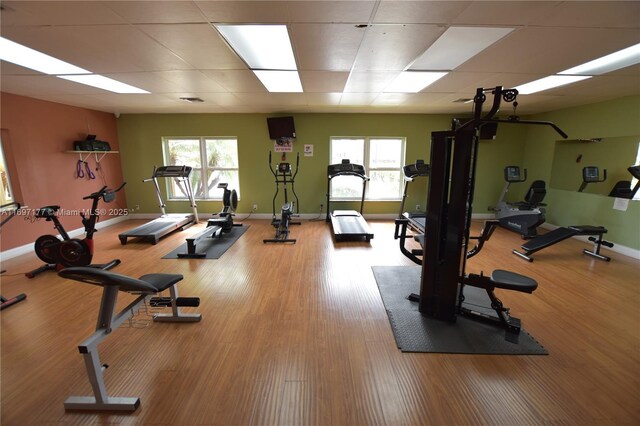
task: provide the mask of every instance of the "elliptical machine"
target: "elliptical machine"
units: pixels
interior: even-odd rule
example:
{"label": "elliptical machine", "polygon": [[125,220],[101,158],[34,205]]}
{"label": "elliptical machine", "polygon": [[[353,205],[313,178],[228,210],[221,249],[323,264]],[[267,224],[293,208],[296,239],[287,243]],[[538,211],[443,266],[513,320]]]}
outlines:
{"label": "elliptical machine", "polygon": [[[272,225],[276,230],[274,239],[264,239],[262,243],[296,243],[296,239],[292,239],[288,238],[290,225],[299,225],[302,223],[295,221],[290,218],[299,216],[299,200],[294,188],[294,184],[299,168],[299,154],[297,152],[295,172],[293,172],[291,164],[287,162],[282,162],[277,165],[275,171],[272,165],[272,156],[270,150],[269,155],[269,167],[275,178],[276,190],[272,202]],[[283,184],[284,196],[284,202],[281,207],[280,219],[276,217],[275,203],[279,190],[279,184]],[[291,183],[291,189],[295,197],[295,203],[288,200],[287,184]],[[283,154],[283,160],[286,160],[286,154]],[[296,210],[294,215],[294,206]]]}
{"label": "elliptical machine", "polygon": [[525,240],[537,236],[537,227],[545,222],[545,211],[541,206],[547,205],[542,202],[546,194],[546,187],[545,182],[541,180],[537,180],[532,183],[524,198],[524,201],[513,203],[507,203],[505,198],[511,184],[523,182],[527,180],[527,172],[524,168],[524,176],[521,175],[520,167],[516,166],[507,166],[504,170],[504,176],[505,184],[498,202],[496,206],[489,209],[495,211],[495,217],[503,228],[519,233]]}
{"label": "elliptical machine", "polygon": [[35,218],[53,222],[55,228],[63,239],[53,235],[42,235],[35,241],[34,248],[36,255],[46,264],[25,274],[28,278],[32,278],[41,273],[50,270],[58,271],[67,267],[82,266],[108,270],[121,263],[120,259],[116,259],[104,264],[91,264],[94,251],[93,234],[98,231],[94,229],[99,217],[98,204],[101,197],[106,204],[112,202],[116,197],[115,193],[119,191],[125,186],[126,182],[114,191],[105,186],[98,191],[86,196],[82,200],[93,199],[91,210],[88,216],[80,212],[86,235],[84,239],[70,238],[55,213],[61,208],[57,205],[46,206],[36,210]]}

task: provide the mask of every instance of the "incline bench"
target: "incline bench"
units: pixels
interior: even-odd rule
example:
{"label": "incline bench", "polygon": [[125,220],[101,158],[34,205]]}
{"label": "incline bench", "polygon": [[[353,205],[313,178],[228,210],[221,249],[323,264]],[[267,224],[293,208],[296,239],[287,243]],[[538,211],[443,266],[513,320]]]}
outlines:
{"label": "incline bench", "polygon": [[533,262],[532,254],[538,251],[574,236],[589,236],[589,241],[593,242],[594,246],[593,250],[583,249],[583,253],[605,261],[610,261],[610,257],[600,254],[601,245],[612,248],[614,244],[603,239],[603,235],[607,233],[607,229],[601,226],[596,226],[582,225],[580,226],[561,227],[530,240],[521,246],[523,252],[513,249],[513,253],[526,260]]}

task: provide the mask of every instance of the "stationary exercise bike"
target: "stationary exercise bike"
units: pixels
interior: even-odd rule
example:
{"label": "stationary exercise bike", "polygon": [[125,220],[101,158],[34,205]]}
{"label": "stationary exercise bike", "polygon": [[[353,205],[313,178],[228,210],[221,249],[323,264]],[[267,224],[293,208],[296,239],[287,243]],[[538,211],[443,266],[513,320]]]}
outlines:
{"label": "stationary exercise bike", "polygon": [[515,203],[508,203],[505,199],[507,193],[512,183],[520,183],[527,180],[526,168],[522,177],[519,166],[507,166],[504,170],[504,175],[505,185],[498,202],[494,208],[489,208],[495,212],[495,216],[501,227],[521,234],[522,238],[528,239],[537,236],[537,227],[545,222],[545,210],[540,206],[546,206],[542,202],[546,194],[545,182],[541,180],[534,181],[527,192],[523,201]]}
{"label": "stationary exercise bike", "polygon": [[[264,239],[263,243],[295,243],[297,239],[292,239],[288,238],[290,225],[300,225],[300,222],[292,221],[291,217],[297,217],[299,213],[299,200],[294,188],[294,181],[299,169],[299,152],[297,155],[295,172],[293,172],[291,164],[287,162],[282,162],[277,165],[275,171],[272,165],[272,156],[270,150],[269,155],[269,166],[271,171],[275,178],[276,190],[272,202],[272,212],[273,210],[272,225],[276,230],[274,239]],[[284,194],[284,202],[281,207],[280,219],[276,217],[275,203],[279,190],[279,184],[283,184]],[[291,183],[291,189],[296,199],[295,203],[288,200],[287,184]],[[286,154],[283,154],[283,160],[286,160]],[[294,206],[297,212],[294,215]]]}
{"label": "stationary exercise bike", "polygon": [[53,235],[42,235],[35,241],[34,248],[36,255],[46,264],[25,274],[28,278],[32,278],[41,273],[50,270],[58,271],[70,266],[82,266],[108,270],[122,263],[118,258],[104,264],[91,264],[94,251],[93,234],[98,231],[94,229],[99,217],[98,205],[101,197],[106,204],[116,199],[116,193],[124,187],[125,183],[115,190],[111,190],[106,185],[98,191],[86,196],[82,200],[93,199],[91,210],[88,216],[80,212],[86,235],[84,239],[70,238],[68,234],[60,222],[56,214],[60,210],[60,206],[54,205],[46,206],[36,210],[35,218],[53,222],[55,228],[63,239]]}

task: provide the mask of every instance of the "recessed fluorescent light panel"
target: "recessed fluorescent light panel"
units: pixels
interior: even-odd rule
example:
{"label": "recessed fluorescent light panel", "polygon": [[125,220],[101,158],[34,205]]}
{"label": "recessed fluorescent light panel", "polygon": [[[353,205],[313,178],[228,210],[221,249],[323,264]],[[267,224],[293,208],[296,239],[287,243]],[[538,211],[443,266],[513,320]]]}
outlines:
{"label": "recessed fluorescent light panel", "polygon": [[258,70],[252,70],[269,92],[286,92],[290,93],[295,92],[303,92],[301,82],[297,71]]}
{"label": "recessed fluorescent light panel", "polygon": [[0,37],[0,59],[27,68],[46,74],[52,75],[61,74],[90,74],[90,71],[81,68],[50,56],[2,37]]}
{"label": "recessed fluorescent light panel", "polygon": [[640,63],[640,43],[635,45],[594,60],[561,72],[558,74],[567,75],[599,75]]}
{"label": "recessed fluorescent light panel", "polygon": [[514,30],[514,28],[463,27],[450,27],[421,55],[410,65],[409,69],[414,70],[452,70],[468,60],[499,40]]}
{"label": "recessed fluorescent light panel", "polygon": [[406,71],[399,74],[396,79],[383,91],[389,93],[416,93],[422,90],[447,74],[447,72],[433,72],[411,71]]}
{"label": "recessed fluorescent light panel", "polygon": [[251,69],[297,70],[294,54],[286,25],[237,25],[215,24],[217,29],[236,52]]}
{"label": "recessed fluorescent light panel", "polygon": [[147,94],[151,92],[123,83],[101,75],[91,74],[93,75],[59,75],[57,77],[83,84],[109,91],[122,94]]}
{"label": "recessed fluorescent light panel", "polygon": [[553,75],[528,83],[516,87],[519,93],[519,94],[526,95],[573,83],[579,81],[590,78],[591,76],[556,75],[555,75]]}

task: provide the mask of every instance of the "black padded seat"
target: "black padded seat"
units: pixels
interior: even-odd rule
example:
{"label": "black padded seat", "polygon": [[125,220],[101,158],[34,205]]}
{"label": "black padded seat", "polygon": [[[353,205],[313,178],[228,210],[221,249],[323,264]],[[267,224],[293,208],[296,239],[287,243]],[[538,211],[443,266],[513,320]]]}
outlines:
{"label": "black padded seat", "polygon": [[144,275],[138,279],[100,269],[87,267],[70,267],[59,271],[58,275],[62,277],[90,284],[102,286],[117,286],[122,291],[130,292],[134,291],[155,293],[163,291],[183,279],[183,276],[178,274],[148,274]]}
{"label": "black padded seat", "polygon": [[491,275],[491,280],[495,285],[496,288],[512,290],[529,293],[532,293],[538,286],[537,282],[532,278],[519,274],[504,270],[498,270],[493,271]]}
{"label": "black padded seat", "polygon": [[607,229],[601,226],[581,225],[576,225],[574,226],[569,226],[570,229],[577,231],[578,235],[599,235],[605,233],[607,233]]}

